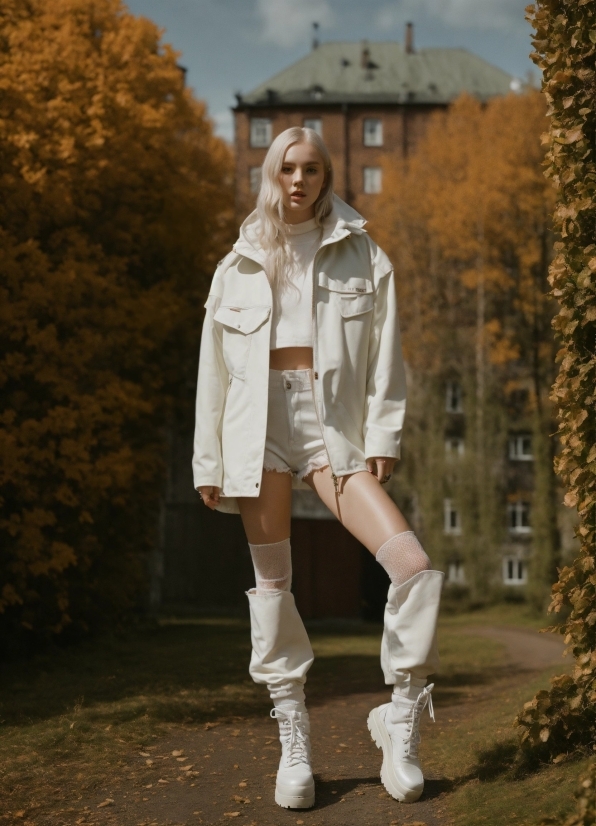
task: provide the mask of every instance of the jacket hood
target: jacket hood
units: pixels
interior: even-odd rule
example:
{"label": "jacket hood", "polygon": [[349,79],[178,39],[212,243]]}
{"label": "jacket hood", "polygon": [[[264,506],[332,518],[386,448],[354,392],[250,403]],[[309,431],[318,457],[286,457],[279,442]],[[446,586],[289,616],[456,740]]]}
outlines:
{"label": "jacket hood", "polygon": [[[334,193],[332,210],[322,223],[323,233],[322,243],[331,243],[352,233],[359,235],[366,231],[364,227],[366,220],[354,209]],[[238,241],[233,245],[234,252],[256,259],[260,264],[264,263],[265,255],[258,237],[259,219],[256,209],[241,224]]]}

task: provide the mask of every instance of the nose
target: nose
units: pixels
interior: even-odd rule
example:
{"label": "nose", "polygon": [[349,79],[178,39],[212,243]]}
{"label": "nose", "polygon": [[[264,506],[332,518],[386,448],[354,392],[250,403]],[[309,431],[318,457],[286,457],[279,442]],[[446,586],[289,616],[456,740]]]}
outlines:
{"label": "nose", "polygon": [[293,179],[293,183],[295,186],[298,185],[302,185],[303,183],[303,176],[302,171],[301,169],[297,167],[294,172]]}

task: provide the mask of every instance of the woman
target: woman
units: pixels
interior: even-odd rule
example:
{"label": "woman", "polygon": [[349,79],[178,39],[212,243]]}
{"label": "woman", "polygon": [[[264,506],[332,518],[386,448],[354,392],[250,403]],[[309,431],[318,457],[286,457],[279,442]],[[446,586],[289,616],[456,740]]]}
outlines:
{"label": "woman", "polygon": [[333,194],[333,172],[329,154],[321,138],[312,129],[287,129],[274,140],[265,158],[256,210],[245,220],[233,250],[218,266],[209,292],[201,344],[193,466],[195,487],[208,507],[241,513],[255,570],[256,587],[248,592],[253,650],[249,670],[255,682],[267,685],[279,725],[282,753],[276,783],[275,802],[286,808],[311,808],[315,798],[304,684],[314,655],[291,593],[290,519],[292,483],[306,483],[386,570],[391,580],[380,659],[386,682],[394,687],[390,702],[372,710],[367,721],[373,740],[383,751],[381,779],[388,792],[399,801],[414,801],[421,795],[424,781],[417,755],[420,716],[427,703],[432,716],[431,688],[425,680],[438,666],[435,630],[443,573],[430,570],[430,560],[382,485],[390,479],[398,452],[405,408],[405,379],[400,345],[393,267],[363,228],[364,218]]}

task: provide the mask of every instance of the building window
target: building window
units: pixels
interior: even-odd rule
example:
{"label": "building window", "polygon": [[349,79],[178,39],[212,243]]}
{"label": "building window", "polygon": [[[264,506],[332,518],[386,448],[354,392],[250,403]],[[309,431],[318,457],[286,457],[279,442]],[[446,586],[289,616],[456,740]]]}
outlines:
{"label": "building window", "polygon": [[461,385],[456,381],[447,382],[446,391],[446,411],[453,413],[458,413],[463,412],[463,395]]}
{"label": "building window", "polygon": [[303,124],[304,128],[309,128],[316,132],[321,138],[323,134],[322,119],[318,118],[312,118],[310,119],[304,119]]}
{"label": "building window", "polygon": [[502,575],[503,573],[503,583],[509,585],[522,585],[527,583],[527,566],[524,560],[512,556],[505,556],[503,560]]}
{"label": "building window", "polygon": [[365,146],[378,147],[383,145],[383,132],[381,119],[373,118],[366,118],[363,123],[363,142]]}
{"label": "building window", "polygon": [[464,439],[461,437],[448,437],[445,441],[445,449],[446,457],[449,459],[464,455]]}
{"label": "building window", "polygon": [[272,141],[272,123],[271,119],[265,118],[252,118],[250,122],[250,143],[251,147],[268,148]]}
{"label": "building window", "polygon": [[258,194],[261,185],[262,175],[262,167],[257,166],[255,167],[250,167],[249,172],[250,191],[254,194]]}
{"label": "building window", "polygon": [[530,461],[533,459],[532,446],[532,438],[530,434],[518,434],[509,437],[509,459],[517,461]]}
{"label": "building window", "polygon": [[444,533],[452,535],[461,535],[461,524],[459,512],[453,503],[451,499],[444,499]]}
{"label": "building window", "polygon": [[363,189],[365,194],[379,194],[382,190],[382,171],[380,167],[364,167],[363,172]]}
{"label": "building window", "polygon": [[530,503],[522,501],[518,501],[508,504],[508,525],[510,533],[521,534],[526,534],[531,532],[530,519]]}
{"label": "building window", "polygon": [[466,581],[463,563],[459,561],[454,561],[448,564],[447,579],[448,582],[454,584],[465,584]]}

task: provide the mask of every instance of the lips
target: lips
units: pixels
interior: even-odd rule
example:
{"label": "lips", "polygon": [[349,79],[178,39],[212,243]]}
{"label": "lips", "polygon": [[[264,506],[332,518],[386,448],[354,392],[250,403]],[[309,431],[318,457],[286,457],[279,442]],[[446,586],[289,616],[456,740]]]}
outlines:
{"label": "lips", "polygon": [[298,199],[305,197],[305,193],[298,191],[291,193],[291,196],[289,197],[296,198],[300,198]]}

